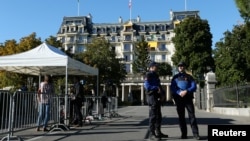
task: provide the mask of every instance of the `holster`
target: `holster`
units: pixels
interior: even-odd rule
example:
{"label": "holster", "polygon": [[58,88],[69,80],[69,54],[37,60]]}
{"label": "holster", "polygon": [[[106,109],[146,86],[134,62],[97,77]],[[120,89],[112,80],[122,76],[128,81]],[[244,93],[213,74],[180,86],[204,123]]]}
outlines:
{"label": "holster", "polygon": [[155,91],[148,91],[146,92],[147,96],[147,99],[149,106],[153,106],[161,104],[160,98],[158,93]]}

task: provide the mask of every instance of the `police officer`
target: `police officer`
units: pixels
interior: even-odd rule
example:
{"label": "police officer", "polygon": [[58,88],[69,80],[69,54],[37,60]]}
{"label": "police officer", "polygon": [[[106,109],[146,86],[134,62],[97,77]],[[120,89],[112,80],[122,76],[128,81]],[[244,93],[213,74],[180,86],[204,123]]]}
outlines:
{"label": "police officer", "polygon": [[144,83],[144,87],[146,91],[149,108],[149,122],[150,138],[154,140],[159,140],[162,138],[166,138],[169,136],[164,134],[161,131],[162,114],[161,111],[161,100],[163,97],[163,91],[160,83],[161,83],[158,75],[156,71],[157,71],[157,63],[155,62],[151,62],[149,65],[149,70],[146,74],[145,80]]}
{"label": "police officer", "polygon": [[75,99],[73,103],[74,110],[75,114],[75,118],[73,122],[73,124],[74,124],[79,127],[83,125],[82,119],[83,121],[83,115],[81,111],[83,99],[83,86],[80,82],[80,81],[79,77],[74,77],[74,91]]}
{"label": "police officer", "polygon": [[195,114],[195,110],[193,102],[193,94],[196,90],[196,83],[191,75],[187,74],[185,70],[186,66],[187,65],[183,62],[180,62],[178,65],[178,69],[179,73],[175,75],[174,76],[171,81],[171,89],[172,95],[174,99],[175,103],[177,107],[177,111],[179,119],[179,124],[181,132],[181,139],[187,139],[187,126],[185,118],[185,109],[186,107],[189,117],[189,119],[194,137],[195,138],[198,140],[200,139],[199,134],[196,117]]}

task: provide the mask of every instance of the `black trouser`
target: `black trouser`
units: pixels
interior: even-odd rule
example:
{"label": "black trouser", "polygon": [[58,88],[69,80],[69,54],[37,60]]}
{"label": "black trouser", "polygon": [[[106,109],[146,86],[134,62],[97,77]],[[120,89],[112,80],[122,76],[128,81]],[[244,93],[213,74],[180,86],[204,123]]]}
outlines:
{"label": "black trouser", "polygon": [[73,103],[74,107],[75,117],[75,122],[78,124],[82,124],[83,116],[81,111],[82,103],[82,99],[78,98],[77,97],[74,101],[74,105]]}
{"label": "black trouser", "polygon": [[161,106],[160,104],[156,104],[158,105],[149,106],[149,124],[150,132],[153,134],[160,134],[161,130],[162,115],[161,110]]}
{"label": "black trouser", "polygon": [[74,111],[74,108],[75,100],[70,100],[70,116],[69,116],[71,120],[74,118],[74,113],[73,115]]}
{"label": "black trouser", "polygon": [[177,107],[177,111],[179,119],[179,125],[183,136],[186,136],[187,134],[187,126],[185,116],[185,107],[187,111],[190,123],[193,134],[199,134],[197,122],[195,115],[195,110],[193,102],[193,98],[187,97],[188,95],[184,97],[182,97],[176,94],[177,95],[173,95],[173,97]]}

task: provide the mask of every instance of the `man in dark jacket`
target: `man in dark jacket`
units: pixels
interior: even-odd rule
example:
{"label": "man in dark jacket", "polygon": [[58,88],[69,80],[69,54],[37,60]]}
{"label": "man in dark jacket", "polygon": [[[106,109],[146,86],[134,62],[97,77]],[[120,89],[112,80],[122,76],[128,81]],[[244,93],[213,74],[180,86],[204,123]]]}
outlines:
{"label": "man in dark jacket", "polygon": [[178,69],[179,73],[174,76],[171,81],[171,87],[172,95],[176,104],[177,108],[177,111],[179,119],[179,125],[181,130],[182,136],[181,134],[181,139],[187,139],[187,126],[185,118],[185,109],[186,107],[189,117],[189,119],[194,137],[195,138],[198,140],[200,139],[199,134],[196,118],[195,114],[195,110],[193,102],[193,94],[196,90],[196,83],[191,75],[187,74],[185,70],[186,66],[187,65],[183,62],[180,62],[178,65]]}
{"label": "man in dark jacket", "polygon": [[73,102],[73,105],[75,114],[75,118],[73,122],[73,124],[76,124],[78,126],[82,126],[83,122],[82,123],[83,118],[83,115],[81,111],[83,99],[83,95],[84,89],[83,91],[83,86],[80,82],[79,78],[77,77],[75,77],[74,80],[74,92],[75,98]]}
{"label": "man in dark jacket", "polygon": [[160,80],[158,75],[156,71],[157,71],[157,63],[155,62],[151,62],[149,66],[149,70],[146,74],[145,80],[144,83],[144,88],[145,88],[148,99],[149,111],[149,122],[150,138],[155,140],[159,140],[162,138],[166,138],[169,136],[164,134],[161,131],[162,114],[161,111],[161,101],[164,94],[162,89]]}

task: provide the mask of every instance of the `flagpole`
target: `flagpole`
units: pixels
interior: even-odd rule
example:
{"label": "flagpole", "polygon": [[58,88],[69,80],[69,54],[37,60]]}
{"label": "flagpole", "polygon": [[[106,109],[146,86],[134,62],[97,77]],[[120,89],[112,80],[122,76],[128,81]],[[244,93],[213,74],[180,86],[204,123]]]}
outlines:
{"label": "flagpole", "polygon": [[131,21],[132,9],[132,0],[129,0],[129,4],[130,14],[130,23]]}
{"label": "flagpole", "polygon": [[79,15],[79,0],[78,1],[78,17]]}
{"label": "flagpole", "polygon": [[131,15],[132,11],[130,7],[130,20],[131,22],[131,17],[132,13]]}

